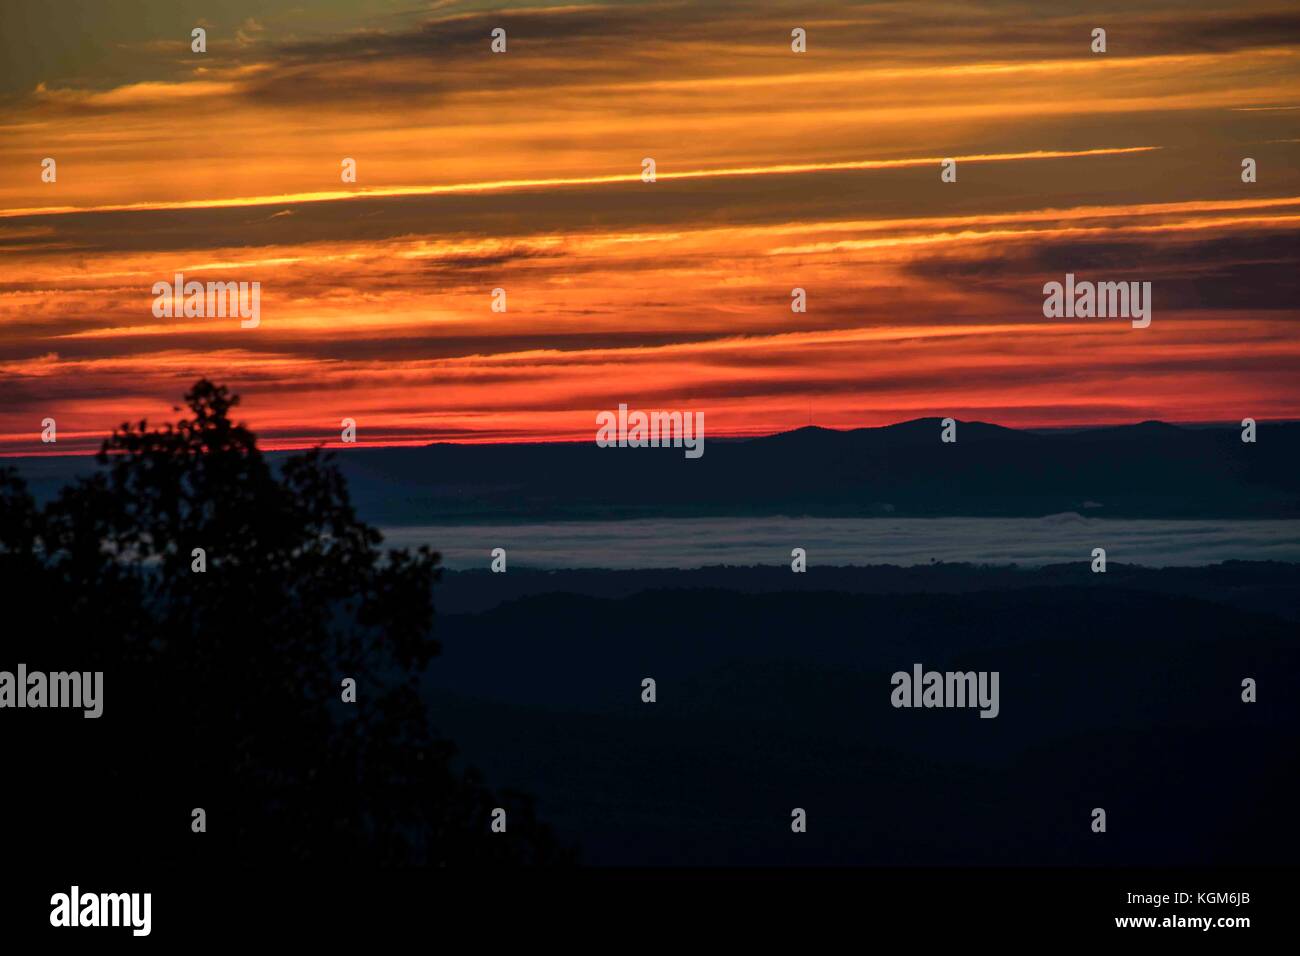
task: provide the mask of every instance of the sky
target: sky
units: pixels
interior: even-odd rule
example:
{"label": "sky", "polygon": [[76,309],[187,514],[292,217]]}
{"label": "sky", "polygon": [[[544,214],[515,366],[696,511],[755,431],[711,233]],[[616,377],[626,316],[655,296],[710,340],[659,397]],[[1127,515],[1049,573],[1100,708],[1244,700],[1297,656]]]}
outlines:
{"label": "sky", "polygon": [[[1022,427],[1300,418],[1300,10],[1293,4],[1138,0],[1121,3],[525,3],[268,0],[5,0],[0,5],[0,455],[87,453],[123,420],[168,421],[193,381],[206,376],[242,395],[240,414],[267,448],[339,444],[342,419],[354,419],[361,445],[594,439],[597,412],[618,408],[704,411],[708,436],[768,434],[809,424],[848,429],[936,415]],[[1124,318],[1045,318],[1043,285],[1070,273],[1082,281],[1151,282],[1152,324],[1139,330]],[[225,317],[155,317],[153,286],[179,273],[188,280],[260,282],[260,325]],[[44,418],[56,419],[57,444],[40,442]],[[206,53],[190,50],[194,27],[206,29]],[[494,28],[506,30],[506,53],[491,52]],[[1256,182],[1242,182],[1242,159],[1256,160]],[[806,312],[792,312],[792,289],[806,290]],[[343,159],[356,160],[356,183],[341,180]],[[806,31],[806,53],[791,50],[793,29]],[[1106,30],[1106,52],[1093,52],[1093,29]],[[941,179],[943,160],[955,159],[956,182]],[[56,181],[43,182],[43,159],[55,159]],[[643,159],[655,160],[655,182],[642,181]],[[493,311],[494,289],[505,289],[505,312]]]}

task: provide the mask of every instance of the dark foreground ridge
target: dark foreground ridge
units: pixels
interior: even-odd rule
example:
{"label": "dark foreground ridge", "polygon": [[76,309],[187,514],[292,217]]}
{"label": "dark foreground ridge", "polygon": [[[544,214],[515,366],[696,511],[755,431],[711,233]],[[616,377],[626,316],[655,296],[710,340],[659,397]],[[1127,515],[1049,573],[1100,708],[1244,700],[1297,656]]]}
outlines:
{"label": "dark foreground ridge", "polygon": [[[1090,574],[1083,564],[1068,583],[1068,569],[877,568],[819,569],[791,589],[717,586],[742,568],[652,573],[644,591],[630,586],[643,572],[551,572],[519,577],[519,597],[493,607],[472,592],[491,574],[453,574],[440,585],[442,609],[478,604],[477,612],[439,614],[443,654],[422,687],[439,726],[473,752],[490,779],[536,794],[538,809],[562,836],[580,842],[585,862],[610,864],[1123,865],[1290,864],[1300,850],[1300,832],[1288,807],[1300,772],[1300,706],[1288,689],[1300,683],[1300,651],[1294,639],[1300,567],[1276,563]],[[961,709],[897,709],[891,705],[891,675],[919,664],[941,671],[998,671],[1001,710],[995,720]],[[793,807],[809,811],[807,833],[789,832]],[[1092,832],[1089,814],[1098,806],[1109,814],[1108,832]],[[1258,702],[1242,701],[1244,678],[1258,681]],[[642,700],[641,681],[656,680],[657,701]]]}

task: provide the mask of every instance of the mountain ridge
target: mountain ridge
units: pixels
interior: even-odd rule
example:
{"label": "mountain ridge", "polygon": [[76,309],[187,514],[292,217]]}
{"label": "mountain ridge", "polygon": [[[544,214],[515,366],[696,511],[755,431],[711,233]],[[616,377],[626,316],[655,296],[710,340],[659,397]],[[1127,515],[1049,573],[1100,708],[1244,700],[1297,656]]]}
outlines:
{"label": "mountain ridge", "polygon": [[[887,426],[841,431],[810,426],[774,435],[730,441],[705,440],[703,457],[688,460],[682,448],[600,448],[593,442],[478,445],[466,444],[332,449],[361,515],[373,523],[390,526],[450,522],[531,521],[762,515],[845,517],[1033,517],[1086,510],[1090,516],[1132,518],[1300,518],[1300,423],[1260,423],[1255,443],[1243,443],[1237,426],[1187,428],[1157,421],[1046,434],[978,422],[957,421],[955,443],[942,443],[940,418],[922,418]],[[9,459],[30,481],[39,499],[47,500],[68,480],[95,467],[92,459]],[[273,464],[285,460],[290,452],[269,452]]]}

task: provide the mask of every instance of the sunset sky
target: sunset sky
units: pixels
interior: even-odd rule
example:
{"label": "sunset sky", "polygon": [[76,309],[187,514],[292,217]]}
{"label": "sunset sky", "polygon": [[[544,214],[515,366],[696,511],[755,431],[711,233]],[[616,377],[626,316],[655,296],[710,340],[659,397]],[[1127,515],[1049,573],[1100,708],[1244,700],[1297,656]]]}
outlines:
{"label": "sunset sky", "polygon": [[[355,418],[362,444],[595,438],[595,413],[619,406],[704,411],[709,437],[769,433],[813,423],[837,429],[943,415],[1017,426],[1300,418],[1300,11],[1295,4],[1170,2],[1062,3],[515,3],[393,0],[3,1],[0,28],[0,455],[89,452],[121,420],[165,421],[194,380],[205,375],[243,395],[241,415],[269,448],[338,442],[341,418]],[[1088,281],[1151,281],[1154,320],[1143,330],[1122,319],[1044,319],[1042,285],[1070,273]],[[230,318],[154,318],[152,286],[180,272],[188,279],[261,282],[261,325],[253,330]],[[58,447],[39,441],[44,417],[58,421]],[[207,29],[207,53],[190,52],[193,27]],[[807,290],[808,312],[791,312],[791,288]],[[490,52],[490,32],[507,30],[508,53]],[[807,53],[790,51],[792,28],[807,30]],[[1242,158],[1257,160],[1258,182],[1241,182]],[[940,182],[942,159],[957,160],[957,182]],[[1090,51],[1095,26],[1107,30],[1107,53]],[[343,158],[356,159],[357,183],[340,181]],[[42,158],[57,160],[57,182],[42,182]],[[655,159],[658,182],[640,181],[644,157]],[[508,312],[490,311],[496,287],[507,290]]]}

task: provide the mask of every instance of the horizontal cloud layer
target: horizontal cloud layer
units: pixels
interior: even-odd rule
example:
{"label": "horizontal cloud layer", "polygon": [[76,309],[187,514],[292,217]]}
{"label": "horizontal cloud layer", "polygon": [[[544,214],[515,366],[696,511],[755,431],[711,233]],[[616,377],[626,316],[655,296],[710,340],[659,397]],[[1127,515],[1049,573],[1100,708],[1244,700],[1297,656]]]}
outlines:
{"label": "horizontal cloud layer", "polygon": [[[273,444],[292,446],[336,438],[341,418],[356,418],[363,441],[591,439],[595,412],[621,403],[705,410],[712,435],[763,433],[808,423],[847,427],[937,414],[1021,424],[1296,417],[1299,193],[1296,14],[1271,6],[1232,11],[1159,4],[1105,15],[1007,4],[946,10],[903,4],[624,4],[530,8],[502,13],[446,2],[423,17],[297,18],[273,4],[251,24],[213,25],[207,55],[190,54],[187,30],[97,55],[119,82],[75,69],[7,94],[0,177],[0,454],[41,453],[40,419],[57,418],[61,453],[91,448],[119,420],[164,417],[190,382],[205,374],[245,394],[250,423]],[[1070,272],[1083,279],[1152,282],[1155,321],[1146,330],[1112,319],[1045,320],[1042,287]],[[152,287],[179,273],[192,280],[260,282],[262,324],[253,330],[227,318],[155,318]],[[489,53],[488,32],[508,28],[509,53]],[[808,53],[790,52],[791,27],[808,30]],[[1090,52],[1092,27],[1108,29],[1108,53]],[[340,182],[342,158],[357,160],[357,184]],[[1242,158],[1258,161],[1258,183],[1241,182]],[[40,181],[44,156],[58,160],[57,183]],[[790,311],[792,288],[807,290],[807,313]],[[956,159],[957,182],[940,182],[942,159]],[[657,182],[641,182],[642,158],[656,160]],[[490,310],[495,288],[507,290],[508,312]]]}

